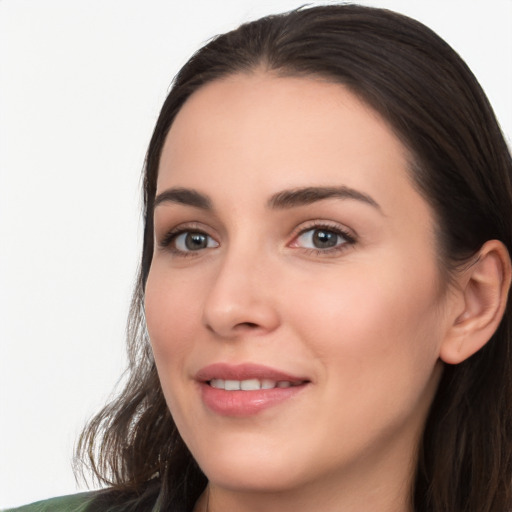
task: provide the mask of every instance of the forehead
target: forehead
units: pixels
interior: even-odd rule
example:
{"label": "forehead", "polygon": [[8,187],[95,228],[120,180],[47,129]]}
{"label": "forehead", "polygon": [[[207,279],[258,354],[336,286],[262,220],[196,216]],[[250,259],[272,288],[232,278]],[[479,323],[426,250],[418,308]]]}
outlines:
{"label": "forehead", "polygon": [[315,78],[303,77],[280,77],[262,72],[239,74],[207,84],[192,95],[179,112],[167,136],[161,158],[158,181],[158,192],[173,186],[193,187],[204,190],[209,187],[215,193],[215,185],[221,184],[225,190],[234,190],[249,197],[260,193],[267,196],[282,189],[305,186],[348,186],[372,194],[386,192],[386,202],[401,200],[406,192],[418,198],[409,179],[407,151],[388,125],[378,114],[342,85]]}

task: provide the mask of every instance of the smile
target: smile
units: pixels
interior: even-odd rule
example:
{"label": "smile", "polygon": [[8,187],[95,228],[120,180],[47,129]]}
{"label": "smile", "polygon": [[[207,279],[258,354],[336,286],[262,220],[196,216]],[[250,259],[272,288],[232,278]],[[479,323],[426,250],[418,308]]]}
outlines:
{"label": "smile", "polygon": [[248,417],[260,413],[265,410],[286,402],[308,388],[311,383],[309,379],[293,375],[283,371],[265,366],[249,363],[238,365],[216,363],[205,367],[196,374],[195,379],[198,382],[202,403],[212,412],[218,415],[232,417]]}
{"label": "smile", "polygon": [[288,388],[293,386],[297,386],[303,383],[302,381],[298,382],[294,382],[283,380],[278,381],[267,379],[228,380],[222,379],[213,379],[209,381],[209,385],[214,388],[229,391],[236,391],[240,390],[245,391],[251,391],[262,390],[277,388]]}

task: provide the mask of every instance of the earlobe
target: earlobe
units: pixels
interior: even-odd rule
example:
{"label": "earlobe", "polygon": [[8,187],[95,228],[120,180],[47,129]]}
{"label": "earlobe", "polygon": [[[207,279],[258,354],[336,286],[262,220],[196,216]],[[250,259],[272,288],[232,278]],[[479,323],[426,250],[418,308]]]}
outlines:
{"label": "earlobe", "polygon": [[460,288],[457,293],[462,294],[463,311],[455,314],[440,350],[440,359],[449,364],[458,364],[470,357],[484,346],[490,339],[498,327],[505,311],[511,278],[511,265],[509,253],[503,243],[497,240],[490,240],[483,245],[471,264],[460,275],[457,279]]}

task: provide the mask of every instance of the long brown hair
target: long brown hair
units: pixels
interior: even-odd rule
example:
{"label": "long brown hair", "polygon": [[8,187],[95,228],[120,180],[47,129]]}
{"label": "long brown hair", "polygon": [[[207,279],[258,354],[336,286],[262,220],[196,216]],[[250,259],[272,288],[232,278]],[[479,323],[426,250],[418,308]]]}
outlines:
{"label": "long brown hair", "polygon": [[[449,45],[421,23],[390,11],[354,5],[333,5],[300,9],[248,23],[231,32],[214,38],[191,58],[176,77],[159,116],[147,154],[144,176],[144,238],[142,258],[128,325],[129,372],[124,391],[91,420],[80,438],[76,454],[108,488],[97,496],[99,500],[133,506],[133,510],[144,510],[158,500],[163,510],[190,511],[207,482],[178,433],[162,394],[144,322],[143,297],[153,251],[153,210],[160,155],[166,135],[176,115],[189,96],[206,83],[234,73],[249,72],[262,66],[276,74],[318,76],[343,84],[384,117],[415,159],[410,170],[413,181],[435,212],[438,230],[440,264],[448,279],[461,260],[476,252],[488,239],[500,239],[512,253],[512,158],[487,98],[470,70]],[[505,512],[512,509],[512,419],[511,310],[509,304],[499,329],[485,347],[461,365],[446,366],[424,430],[411,497],[415,512]]]}

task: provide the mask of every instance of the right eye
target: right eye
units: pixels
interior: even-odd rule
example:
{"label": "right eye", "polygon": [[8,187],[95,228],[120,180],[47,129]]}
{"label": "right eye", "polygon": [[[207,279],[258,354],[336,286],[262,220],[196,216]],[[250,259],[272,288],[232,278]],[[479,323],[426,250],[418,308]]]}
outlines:
{"label": "right eye", "polygon": [[172,234],[166,245],[169,245],[176,253],[185,253],[196,252],[205,249],[218,247],[219,243],[215,241],[212,237],[205,233],[200,231],[180,231],[182,232]]}

